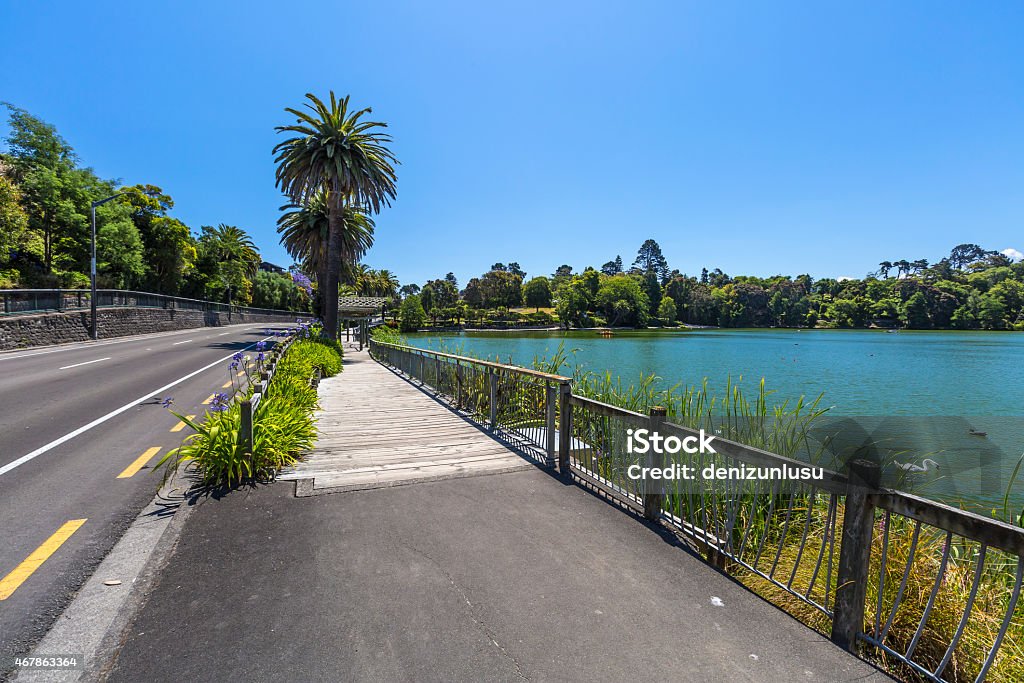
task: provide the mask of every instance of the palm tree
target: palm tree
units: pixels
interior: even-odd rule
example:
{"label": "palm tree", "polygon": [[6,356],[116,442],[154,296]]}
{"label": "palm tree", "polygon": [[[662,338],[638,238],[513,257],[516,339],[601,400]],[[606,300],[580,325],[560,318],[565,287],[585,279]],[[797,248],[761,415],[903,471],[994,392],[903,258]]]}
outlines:
{"label": "palm tree", "polygon": [[332,90],[329,105],[308,92],[306,106],[309,112],[286,108],[297,119],[294,125],[276,127],[276,131],[296,134],[274,147],[277,185],[295,204],[305,205],[318,193],[324,193],[328,219],[328,239],[323,287],[325,305],[324,316],[325,330],[330,338],[337,338],[338,314],[336,302],[343,260],[342,239],[345,206],[360,207],[361,211],[377,213],[396,196],[394,166],[398,162],[387,146],[392,138],[378,130],[387,124],[360,120],[372,109],[349,111],[349,96],[338,100]]}
{"label": "palm tree", "polygon": [[[329,218],[325,193],[321,192],[312,196],[306,205],[288,204],[280,208],[286,212],[279,217],[277,230],[281,237],[281,242],[291,256],[302,263],[305,270],[316,275],[321,304],[327,300],[323,296],[328,262]],[[350,205],[345,205],[342,216],[340,242],[343,268],[356,262],[373,246],[375,224],[372,218]],[[320,310],[322,316],[326,310]]]}
{"label": "palm tree", "polygon": [[228,293],[228,303],[231,299],[231,282],[238,277],[250,279],[254,277],[261,262],[261,257],[250,236],[239,227],[220,224],[215,228],[203,226],[203,234],[200,239],[206,242],[211,252],[220,263]]}

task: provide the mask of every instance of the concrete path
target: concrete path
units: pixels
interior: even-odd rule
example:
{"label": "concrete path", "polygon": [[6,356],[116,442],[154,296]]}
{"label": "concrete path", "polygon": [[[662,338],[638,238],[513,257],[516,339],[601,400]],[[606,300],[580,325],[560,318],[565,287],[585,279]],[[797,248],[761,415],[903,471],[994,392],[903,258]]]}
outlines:
{"label": "concrete path", "polygon": [[419,481],[512,471],[531,467],[531,461],[494,439],[483,429],[454,412],[431,396],[371,359],[366,351],[345,348],[344,372],[321,383],[317,446],[297,466],[284,472],[279,478],[285,480],[305,480],[299,489],[301,494],[391,486]]}
{"label": "concrete path", "polygon": [[690,555],[668,535],[546,471],[536,470],[301,498],[287,482],[204,502],[189,518],[175,554],[128,633],[109,681],[416,681],[880,681],[889,679]]}

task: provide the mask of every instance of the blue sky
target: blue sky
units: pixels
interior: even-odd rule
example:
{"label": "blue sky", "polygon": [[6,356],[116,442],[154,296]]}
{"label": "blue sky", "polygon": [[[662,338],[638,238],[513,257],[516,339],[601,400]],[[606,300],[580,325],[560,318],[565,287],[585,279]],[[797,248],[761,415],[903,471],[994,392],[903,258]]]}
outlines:
{"label": "blue sky", "polygon": [[518,261],[530,274],[549,273],[560,264],[599,266],[619,253],[628,264],[648,236],[660,242],[671,266],[691,274],[718,266],[730,274],[861,276],[883,259],[939,259],[954,245],[968,240],[993,249],[1024,248],[1024,3],[871,2],[514,2],[310,2],[40,3],[0,0],[0,97],[52,122],[101,176],[160,185],[176,200],[174,214],[192,226],[229,222],[251,231],[268,261],[289,262],[273,231],[281,199],[274,186],[274,126],[290,122],[282,107],[298,105],[307,91],[348,93],[389,125],[399,159],[399,199],[377,217],[377,243],[365,261],[395,271],[404,284],[455,272],[461,283],[499,261]]}

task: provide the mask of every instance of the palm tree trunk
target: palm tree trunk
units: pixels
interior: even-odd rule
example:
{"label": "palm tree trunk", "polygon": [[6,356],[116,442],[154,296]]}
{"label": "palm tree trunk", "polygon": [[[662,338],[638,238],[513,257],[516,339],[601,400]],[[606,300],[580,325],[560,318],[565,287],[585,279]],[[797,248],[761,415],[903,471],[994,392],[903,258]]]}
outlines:
{"label": "palm tree trunk", "polygon": [[338,304],[339,280],[342,262],[342,246],[341,241],[342,224],[342,211],[341,202],[335,199],[336,193],[332,193],[332,200],[329,207],[329,234],[328,238],[327,263],[323,292],[323,313],[324,331],[330,339],[338,339]]}

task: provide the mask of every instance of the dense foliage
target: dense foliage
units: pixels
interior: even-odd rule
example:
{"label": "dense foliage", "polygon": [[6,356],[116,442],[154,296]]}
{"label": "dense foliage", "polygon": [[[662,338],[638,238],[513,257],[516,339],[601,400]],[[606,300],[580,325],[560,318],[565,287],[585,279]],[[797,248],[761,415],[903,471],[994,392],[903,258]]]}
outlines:
{"label": "dense foliage", "polygon": [[[923,259],[880,262],[879,269],[860,279],[813,279],[810,275],[762,277],[729,275],[717,269],[690,276],[671,269],[658,244],[650,238],[643,243],[631,268],[624,271],[621,255],[603,265],[600,270],[589,267],[577,274],[570,265],[562,265],[550,276],[537,276],[524,283],[525,274],[517,263],[514,270],[499,263],[481,277],[472,278],[458,295],[453,277],[428,282],[421,291],[424,311],[435,324],[481,323],[486,324],[548,324],[554,321],[549,311],[540,311],[553,305],[559,321],[564,327],[678,325],[734,327],[816,327],[820,328],[899,327],[914,329],[947,329],[1024,330],[1024,262],[1014,261],[1014,252],[1000,253],[972,244],[960,244],[934,265]],[[535,312],[509,310],[524,303]],[[414,285],[403,288],[403,292],[419,291]]]}
{"label": "dense foliage", "polygon": [[157,293],[294,310],[307,310],[310,291],[289,273],[259,270],[262,260],[248,233],[231,225],[202,226],[197,234],[170,213],[175,201],[158,186],[147,184],[124,185],[117,181],[100,179],[91,168],[82,166],[73,148],[51,125],[23,110],[7,105],[10,114],[6,150],[0,157],[0,288],[86,287],[90,280],[90,203],[122,192],[120,197],[97,208],[97,257],[98,285],[102,288],[133,289]]}

